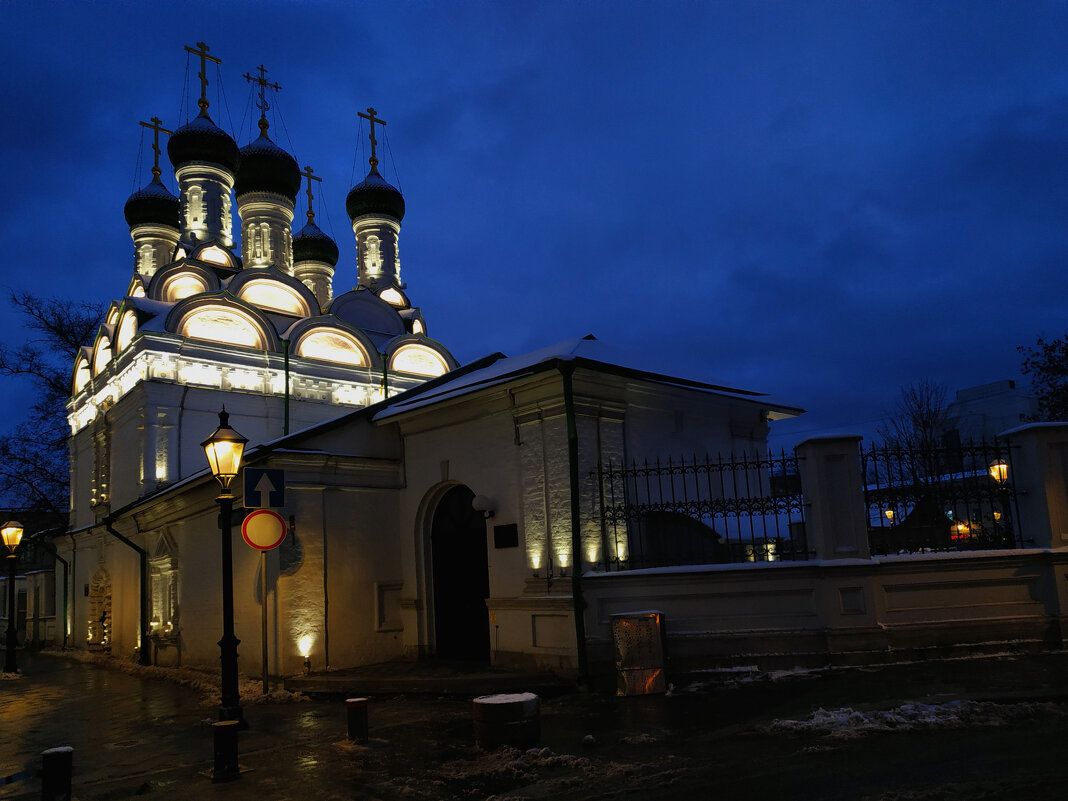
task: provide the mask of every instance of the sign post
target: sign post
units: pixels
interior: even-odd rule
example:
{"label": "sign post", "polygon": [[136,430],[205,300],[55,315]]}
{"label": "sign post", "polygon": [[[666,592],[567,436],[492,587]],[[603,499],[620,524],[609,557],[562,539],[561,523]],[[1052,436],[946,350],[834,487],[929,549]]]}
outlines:
{"label": "sign post", "polygon": [[[287,525],[281,514],[269,509],[256,509],[247,516],[241,526],[242,537],[249,546],[260,551],[261,585],[261,611],[262,669],[262,691],[265,696],[269,691],[268,669],[266,552],[280,546],[287,533]],[[248,472],[246,468],[246,499],[248,496]]]}

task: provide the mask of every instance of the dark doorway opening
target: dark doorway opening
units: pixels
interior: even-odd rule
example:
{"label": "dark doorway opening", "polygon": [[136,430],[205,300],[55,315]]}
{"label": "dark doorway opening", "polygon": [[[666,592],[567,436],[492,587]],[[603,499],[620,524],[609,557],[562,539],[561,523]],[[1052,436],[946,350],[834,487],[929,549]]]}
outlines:
{"label": "dark doorway opening", "polygon": [[449,490],[440,501],[434,513],[431,532],[435,641],[435,652],[438,657],[474,661],[489,661],[490,640],[488,626],[488,611],[485,602],[489,594],[488,559],[484,515],[472,509],[473,491],[462,485]]}

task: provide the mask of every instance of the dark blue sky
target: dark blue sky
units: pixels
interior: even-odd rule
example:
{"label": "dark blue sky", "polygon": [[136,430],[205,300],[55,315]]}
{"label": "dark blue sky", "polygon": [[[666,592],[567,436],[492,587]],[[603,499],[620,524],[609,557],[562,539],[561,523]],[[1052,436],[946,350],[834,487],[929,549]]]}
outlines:
{"label": "dark blue sky", "polygon": [[[663,371],[771,393],[810,413],[780,428],[777,444],[834,429],[868,432],[902,385],[927,377],[953,389],[1019,375],[1018,345],[1065,333],[1068,231],[1068,7],[1066,3],[713,2],[159,3],[0,3],[2,96],[0,135],[8,194],[0,225],[7,287],[48,295],[109,300],[123,293],[134,261],[121,207],[132,190],[149,179],[150,151],[136,174],[142,121],[156,114],[175,127],[187,78],[184,45],[206,40],[221,66],[225,103],[209,88],[214,121],[250,141],[246,73],[262,63],[283,87],[271,136],[324,178],[318,222],[342,247],[335,291],[355,283],[355,250],[344,207],[345,193],[366,171],[366,138],[359,142],[357,112],[373,105],[388,122],[383,174],[403,188],[408,208],[401,237],[402,274],[436,337],[463,362],[497,350],[512,355],[587,333],[658,363]],[[19,338],[16,322],[8,318],[0,334]],[[195,98],[196,64],[188,76]]]}

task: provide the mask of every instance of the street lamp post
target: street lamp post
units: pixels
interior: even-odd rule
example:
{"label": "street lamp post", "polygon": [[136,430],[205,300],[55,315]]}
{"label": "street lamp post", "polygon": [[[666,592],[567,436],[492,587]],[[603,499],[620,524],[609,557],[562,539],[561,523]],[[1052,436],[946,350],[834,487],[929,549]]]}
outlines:
{"label": "street lamp post", "polygon": [[238,640],[234,632],[232,547],[232,528],[231,519],[234,497],[230,489],[230,485],[239,472],[244,446],[249,441],[228,425],[228,414],[224,408],[219,414],[220,425],[211,436],[202,443],[206,453],[212,473],[222,486],[222,492],[216,499],[220,508],[220,523],[222,550],[223,637],[219,642],[221,653],[221,704],[219,710],[219,721],[236,721],[243,726],[244,722],[238,687]]}
{"label": "street lamp post", "polygon": [[18,672],[16,657],[17,636],[15,604],[15,579],[17,558],[15,553],[23,534],[23,526],[15,521],[7,521],[0,530],[3,542],[10,552],[7,557],[9,570],[8,579],[8,600],[7,604],[8,626],[6,634],[6,651],[4,672],[11,673]]}

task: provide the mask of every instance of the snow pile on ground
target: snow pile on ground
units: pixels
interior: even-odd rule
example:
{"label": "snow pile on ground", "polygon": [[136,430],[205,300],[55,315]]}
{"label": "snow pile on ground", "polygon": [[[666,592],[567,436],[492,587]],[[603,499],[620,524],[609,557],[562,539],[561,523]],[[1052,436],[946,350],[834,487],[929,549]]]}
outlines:
{"label": "snow pile on ground", "polygon": [[[220,704],[220,672],[188,667],[163,667],[142,665],[132,660],[120,658],[113,655],[76,650],[44,650],[44,654],[95,664],[110,669],[116,669],[131,675],[163,680],[193,689],[202,696],[202,703],[207,706]],[[262,692],[262,681],[239,677],[239,691],[242,704],[279,703],[301,702],[308,700],[306,696],[278,688],[272,689],[266,696]]]}
{"label": "snow pile on ground", "polygon": [[963,700],[941,704],[907,703],[889,710],[877,711],[859,711],[849,707],[827,710],[819,708],[806,720],[774,720],[765,730],[774,733],[809,733],[840,739],[854,738],[877,732],[959,728],[977,726],[1004,726],[1041,716],[1068,717],[1068,709],[1055,703],[1024,703],[1004,704]]}
{"label": "snow pile on ground", "polygon": [[0,681],[13,680],[21,679],[23,674],[16,672],[0,672]]}

